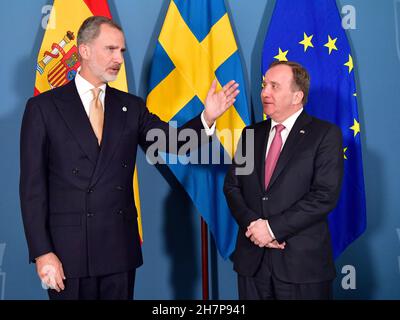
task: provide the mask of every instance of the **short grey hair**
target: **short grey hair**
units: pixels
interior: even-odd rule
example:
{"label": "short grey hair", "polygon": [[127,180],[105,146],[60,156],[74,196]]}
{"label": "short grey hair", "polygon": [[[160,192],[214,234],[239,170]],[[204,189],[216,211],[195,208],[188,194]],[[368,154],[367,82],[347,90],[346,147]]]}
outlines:
{"label": "short grey hair", "polygon": [[85,44],[89,43],[98,37],[100,30],[101,25],[106,24],[119,30],[123,32],[122,28],[110,18],[102,16],[91,16],[84,21],[80,27],[78,31],[77,40],[77,45]]}

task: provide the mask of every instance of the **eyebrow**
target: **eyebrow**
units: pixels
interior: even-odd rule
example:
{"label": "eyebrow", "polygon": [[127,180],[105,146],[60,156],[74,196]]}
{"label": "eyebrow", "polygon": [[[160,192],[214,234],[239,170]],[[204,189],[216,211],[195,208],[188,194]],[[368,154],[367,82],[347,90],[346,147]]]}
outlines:
{"label": "eyebrow", "polygon": [[[111,45],[107,45],[104,47],[111,49],[118,49],[118,46]],[[126,50],[126,47],[122,47],[121,50],[123,52],[127,51]]]}
{"label": "eyebrow", "polygon": [[270,83],[275,85],[279,85],[279,83],[275,81],[270,81],[264,80],[263,83],[265,84]]}

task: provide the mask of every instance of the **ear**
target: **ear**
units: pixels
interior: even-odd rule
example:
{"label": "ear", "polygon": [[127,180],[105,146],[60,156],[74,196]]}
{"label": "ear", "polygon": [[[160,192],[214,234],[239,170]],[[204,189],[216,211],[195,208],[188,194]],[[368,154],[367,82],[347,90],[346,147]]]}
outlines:
{"label": "ear", "polygon": [[300,104],[302,102],[304,95],[305,94],[301,91],[296,91],[293,97],[293,104]]}
{"label": "ear", "polygon": [[78,49],[79,53],[80,57],[85,60],[89,59],[90,55],[90,47],[86,44],[81,44]]}

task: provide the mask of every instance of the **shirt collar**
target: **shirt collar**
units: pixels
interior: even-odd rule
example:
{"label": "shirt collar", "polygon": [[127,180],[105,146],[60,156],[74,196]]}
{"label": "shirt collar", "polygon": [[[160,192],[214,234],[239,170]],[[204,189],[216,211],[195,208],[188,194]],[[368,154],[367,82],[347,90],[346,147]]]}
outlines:
{"label": "shirt collar", "polygon": [[[95,87],[88,81],[81,76],[79,72],[80,71],[80,67],[75,77],[75,82],[77,89],[79,95],[82,96],[86,94],[92,89]],[[104,84],[98,87],[105,93],[106,88],[106,84]]]}
{"label": "shirt collar", "polygon": [[[290,132],[296,121],[299,116],[303,110],[303,108],[302,108],[296,112],[289,117],[284,121],[280,124],[284,125],[285,129],[287,129],[289,133]],[[271,130],[273,130],[273,129],[278,123],[271,119]]]}

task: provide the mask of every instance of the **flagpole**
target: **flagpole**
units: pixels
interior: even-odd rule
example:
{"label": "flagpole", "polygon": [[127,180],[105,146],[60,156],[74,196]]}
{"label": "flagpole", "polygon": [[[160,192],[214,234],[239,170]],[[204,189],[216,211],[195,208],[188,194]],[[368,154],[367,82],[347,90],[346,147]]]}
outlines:
{"label": "flagpole", "polygon": [[201,218],[201,240],[202,262],[202,299],[205,300],[209,300],[209,285],[208,264],[208,228],[206,223],[202,217]]}

